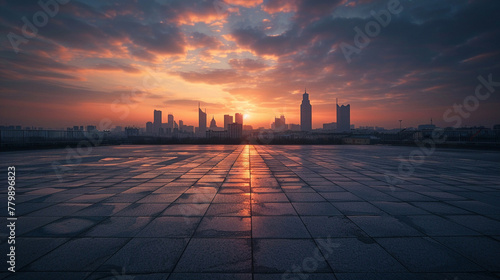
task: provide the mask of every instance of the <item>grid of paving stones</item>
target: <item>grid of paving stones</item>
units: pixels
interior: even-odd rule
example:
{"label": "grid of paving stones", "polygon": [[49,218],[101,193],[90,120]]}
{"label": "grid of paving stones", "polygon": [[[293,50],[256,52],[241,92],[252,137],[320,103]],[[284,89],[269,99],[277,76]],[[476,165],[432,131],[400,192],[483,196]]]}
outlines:
{"label": "grid of paving stones", "polygon": [[[500,152],[438,149],[424,157],[411,157],[417,149],[413,147],[357,146],[203,146],[178,145],[174,146],[116,146],[79,149],[10,152],[1,154],[2,170],[11,165],[16,166],[16,273],[7,273],[6,211],[2,211],[1,251],[3,267],[0,278],[15,279],[246,279],[441,279],[498,279],[500,273]],[[6,192],[2,192],[0,199],[7,204]]]}

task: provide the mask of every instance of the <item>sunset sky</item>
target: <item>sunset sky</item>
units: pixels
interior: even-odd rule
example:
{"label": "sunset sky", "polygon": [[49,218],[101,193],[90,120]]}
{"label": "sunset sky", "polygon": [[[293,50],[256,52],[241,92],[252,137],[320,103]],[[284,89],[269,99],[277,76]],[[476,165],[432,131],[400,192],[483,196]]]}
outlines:
{"label": "sunset sky", "polygon": [[[398,120],[403,119],[403,126],[416,126],[433,120],[439,126],[452,126],[443,120],[443,113],[455,104],[462,104],[467,96],[474,95],[479,75],[500,82],[500,1],[454,0],[400,0],[401,13],[391,14],[391,19],[369,43],[350,56],[350,63],[341,48],[343,43],[355,46],[356,27],[363,31],[368,22],[375,20],[371,13],[387,11],[389,1],[347,0],[173,0],[140,1],[61,0],[57,11],[42,25],[44,9],[35,1],[0,0],[0,117],[0,125],[16,125],[60,128],[76,125],[98,124],[103,118],[110,119],[114,125],[144,127],[147,121],[153,121],[153,109],[162,110],[165,123],[168,112],[188,125],[198,126],[198,101],[207,111],[209,122],[214,114],[219,126],[223,124],[223,115],[239,112],[247,115],[246,124],[269,127],[275,115],[285,114],[288,123],[300,124],[300,104],[305,87],[310,95],[313,114],[313,129],[335,120],[335,98],[339,103],[351,105],[351,124],[365,126],[399,127]],[[491,125],[500,123],[500,86],[464,121],[464,125]],[[40,26],[32,39],[23,35],[24,18],[34,25],[33,16]],[[27,35],[34,35],[29,26],[24,28]],[[11,42],[14,37],[17,41],[18,53]]]}

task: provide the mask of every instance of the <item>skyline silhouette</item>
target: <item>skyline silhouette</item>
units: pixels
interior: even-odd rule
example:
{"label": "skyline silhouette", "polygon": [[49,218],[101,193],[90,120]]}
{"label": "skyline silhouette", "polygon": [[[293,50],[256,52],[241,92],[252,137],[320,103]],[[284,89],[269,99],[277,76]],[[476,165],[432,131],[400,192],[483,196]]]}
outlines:
{"label": "skyline silhouette", "polygon": [[[239,112],[248,116],[246,121],[256,127],[267,127],[275,116],[285,115],[289,123],[300,124],[300,115],[295,102],[305,87],[314,94],[312,128],[319,128],[335,119],[335,99],[346,100],[356,111],[350,122],[360,126],[399,127],[399,119],[406,126],[414,128],[432,118],[435,124],[442,127],[454,124],[457,116],[465,126],[483,125],[490,127],[498,123],[499,95],[493,94],[479,102],[479,107],[465,119],[455,106],[473,106],[464,103],[480,83],[486,90],[500,82],[499,61],[499,20],[496,14],[500,7],[496,2],[458,0],[453,3],[429,1],[285,1],[269,0],[235,1],[177,1],[131,2],[127,5],[111,5],[107,2],[74,0],[58,6],[57,12],[50,13],[43,24],[33,18],[34,14],[48,13],[35,1],[7,1],[0,12],[1,22],[0,56],[3,62],[0,66],[1,125],[18,124],[24,126],[51,127],[66,127],[81,123],[98,123],[103,119],[111,119],[116,126],[142,126],[153,108],[179,116],[186,114],[183,120],[193,125],[197,124],[196,105],[200,100],[209,112]],[[214,116],[218,121],[223,114]]]}

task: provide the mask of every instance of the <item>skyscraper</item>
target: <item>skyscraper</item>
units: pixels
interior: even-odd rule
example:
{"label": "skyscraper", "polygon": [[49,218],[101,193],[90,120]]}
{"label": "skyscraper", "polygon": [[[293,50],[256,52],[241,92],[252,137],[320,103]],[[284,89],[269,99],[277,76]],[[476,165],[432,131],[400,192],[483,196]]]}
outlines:
{"label": "skyscraper", "polygon": [[206,110],[204,113],[201,109],[199,103],[199,125],[198,129],[199,137],[204,137],[206,136],[207,126],[207,117]]}
{"label": "skyscraper", "polygon": [[162,111],[158,110],[154,110],[154,115],[153,130],[153,134],[159,134],[160,130],[162,126]]}
{"label": "skyscraper", "polygon": [[301,121],[301,130],[304,131],[311,131],[312,129],[312,107],[310,103],[309,96],[309,94],[305,91],[303,95],[303,99],[301,105],[301,117],[300,115]]}
{"label": "skyscraper", "polygon": [[235,115],[235,123],[243,125],[243,114],[237,113]]}
{"label": "skyscraper", "polygon": [[184,131],[184,125],[183,120],[179,120],[179,131]]}
{"label": "skyscraper", "polygon": [[224,115],[224,130],[228,130],[228,125],[233,123],[233,116],[228,115]]}
{"label": "skyscraper", "polygon": [[338,103],[338,98],[336,104],[337,124],[337,132],[350,132],[351,129],[350,124],[350,104],[346,105],[339,106]]}
{"label": "skyscraper", "polygon": [[168,114],[168,121],[167,128],[171,130],[172,132],[174,128],[174,116],[172,114]]}

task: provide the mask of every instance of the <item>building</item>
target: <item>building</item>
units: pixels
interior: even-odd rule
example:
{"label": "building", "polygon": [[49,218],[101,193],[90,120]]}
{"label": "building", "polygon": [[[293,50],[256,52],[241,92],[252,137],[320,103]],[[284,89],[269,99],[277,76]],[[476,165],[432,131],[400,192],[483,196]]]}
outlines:
{"label": "building", "polygon": [[432,118],[431,117],[430,124],[422,124],[418,126],[418,130],[433,130],[437,127],[433,124]]}
{"label": "building", "polygon": [[153,130],[153,134],[160,134],[160,130],[162,129],[162,111],[158,110],[154,110],[154,115]]}
{"label": "building", "polygon": [[216,122],[214,118],[214,115],[210,123],[210,129],[217,128]]}
{"label": "building", "polygon": [[339,106],[338,103],[338,98],[336,104],[337,132],[351,132],[350,115],[350,104],[346,105]]}
{"label": "building", "polygon": [[125,130],[125,135],[128,137],[139,136],[139,129],[134,127],[126,127]]}
{"label": "building", "polygon": [[301,131],[300,125],[298,124],[288,124],[288,130],[295,131]]}
{"label": "building", "polygon": [[286,120],[284,115],[281,115],[280,118],[275,118],[274,127],[272,128],[276,131],[283,131],[287,130]]}
{"label": "building", "polygon": [[235,116],[235,123],[239,124],[244,125],[243,120],[243,114],[239,113],[236,113]]}
{"label": "building", "polygon": [[186,133],[194,133],[195,128],[193,127],[195,126],[191,126],[185,125],[184,124],[183,129],[182,131]]}
{"label": "building", "polygon": [[224,130],[228,130],[228,125],[233,123],[233,116],[228,115],[224,115]]}
{"label": "building", "polygon": [[323,130],[331,131],[335,131],[337,128],[337,123],[335,122],[331,122],[333,123],[327,123],[323,124]]}
{"label": "building", "polygon": [[151,122],[147,122],[146,125],[146,133],[150,135],[153,134],[153,123]]}
{"label": "building", "polygon": [[172,132],[174,128],[175,128],[174,121],[174,116],[172,114],[168,114],[168,122],[166,128],[171,130]]}
{"label": "building", "polygon": [[228,124],[228,134],[229,138],[234,139],[241,139],[242,137],[242,132],[243,128],[242,124],[236,123],[231,123],[233,124]]}
{"label": "building", "polygon": [[198,136],[200,137],[204,137],[206,136],[207,126],[207,118],[206,109],[205,112],[203,112],[200,107],[200,103],[199,105],[199,117]]}
{"label": "building", "polygon": [[303,95],[303,99],[300,108],[301,130],[304,131],[311,131],[312,129],[312,106],[311,106],[309,98],[309,94],[305,91]]}
{"label": "building", "polygon": [[206,137],[210,139],[213,139],[224,140],[228,138],[228,132],[224,130],[215,131],[213,130],[208,130],[206,133]]}

